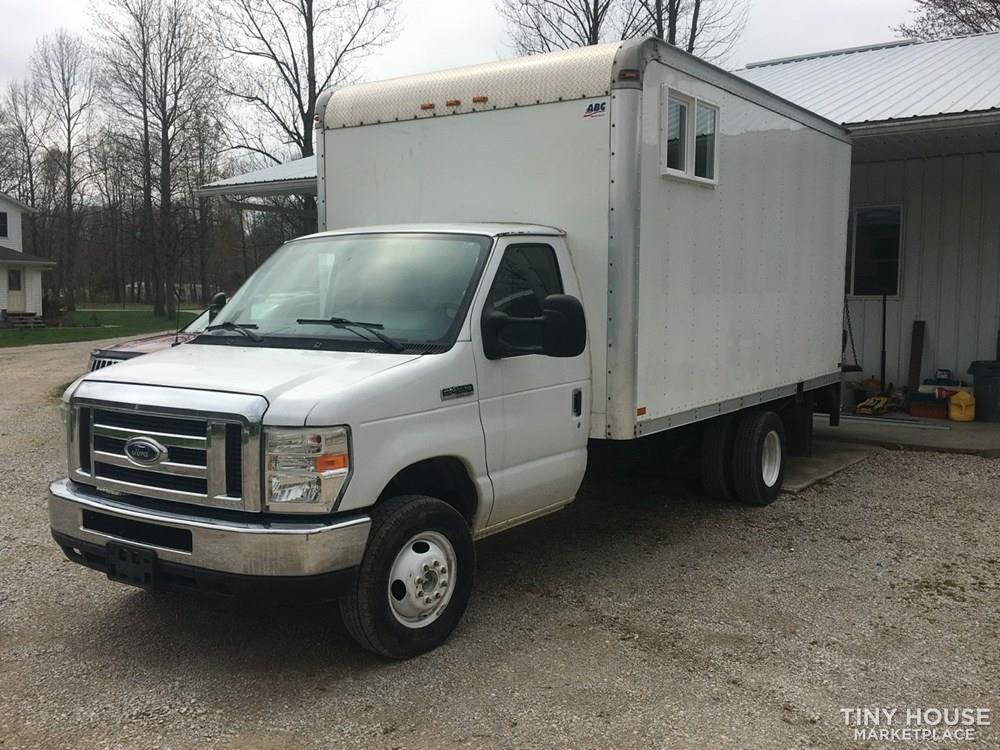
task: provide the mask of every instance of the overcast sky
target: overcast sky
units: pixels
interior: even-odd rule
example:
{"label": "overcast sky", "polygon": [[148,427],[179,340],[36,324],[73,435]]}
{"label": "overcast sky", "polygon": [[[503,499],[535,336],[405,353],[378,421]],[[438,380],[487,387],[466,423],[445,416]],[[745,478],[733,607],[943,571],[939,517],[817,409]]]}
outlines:
{"label": "overcast sky", "polygon": [[[892,27],[906,20],[913,5],[912,0],[749,0],[751,6],[747,30],[725,66],[729,68],[741,67],[748,62],[838,48],[865,45],[894,39]],[[402,0],[399,37],[378,56],[369,61],[365,75],[369,80],[417,73],[491,60],[510,55],[503,26],[494,9],[494,0]],[[35,38],[63,26],[78,30],[88,25],[87,0],[0,0],[5,31],[0,51],[0,83],[24,76]]]}

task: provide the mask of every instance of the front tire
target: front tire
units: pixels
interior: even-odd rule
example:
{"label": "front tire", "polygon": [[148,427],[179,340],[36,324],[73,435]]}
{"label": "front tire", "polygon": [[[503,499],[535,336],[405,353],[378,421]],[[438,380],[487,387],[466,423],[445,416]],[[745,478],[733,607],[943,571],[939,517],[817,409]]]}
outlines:
{"label": "front tire", "polygon": [[740,501],[748,505],[761,506],[767,505],[774,501],[780,492],[785,470],[786,448],[786,435],[783,421],[776,413],[769,411],[750,411],[743,415],[736,433],[733,451],[733,473],[736,495]]}
{"label": "front tire", "polygon": [[446,640],[461,619],[471,594],[475,568],[475,552],[471,532],[464,518],[451,506],[438,499],[420,495],[408,495],[388,499],[375,507],[367,546],[354,589],[339,601],[342,618],[351,636],[365,649],[389,658],[407,659],[435,648]]}

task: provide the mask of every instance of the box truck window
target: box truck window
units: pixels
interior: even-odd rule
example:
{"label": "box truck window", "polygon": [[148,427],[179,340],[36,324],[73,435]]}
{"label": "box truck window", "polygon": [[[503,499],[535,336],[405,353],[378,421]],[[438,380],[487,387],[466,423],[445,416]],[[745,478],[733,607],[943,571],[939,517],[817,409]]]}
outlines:
{"label": "box truck window", "polygon": [[[508,247],[504,255],[487,299],[487,304],[513,317],[540,317],[543,313],[542,302],[548,294],[562,294],[563,287],[554,248],[546,244],[519,244]],[[509,344],[520,347],[541,345],[542,326],[515,326],[505,330],[504,338]]]}
{"label": "box truck window", "polygon": [[854,296],[899,296],[899,286],[901,243],[901,206],[873,206],[856,208],[851,224],[853,229],[853,252],[848,261],[850,287],[849,293]]}
{"label": "box truck window", "polygon": [[661,95],[666,102],[661,112],[661,174],[678,177],[715,182],[717,178],[717,168],[719,107],[665,86]]}
{"label": "box truck window", "polygon": [[696,108],[695,157],[694,176],[711,180],[715,178],[716,130],[718,112],[717,108],[698,101]]}
{"label": "box truck window", "polygon": [[673,96],[669,96],[667,107],[667,121],[665,138],[666,144],[666,153],[665,164],[667,169],[682,172],[686,171],[685,155],[688,105]]}

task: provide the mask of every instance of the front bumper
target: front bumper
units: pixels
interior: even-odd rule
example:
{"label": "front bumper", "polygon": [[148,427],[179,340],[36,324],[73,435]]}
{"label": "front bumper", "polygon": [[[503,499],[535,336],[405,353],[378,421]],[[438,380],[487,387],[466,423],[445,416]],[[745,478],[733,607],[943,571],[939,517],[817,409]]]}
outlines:
{"label": "front bumper", "polygon": [[72,555],[72,541],[80,542],[79,551],[100,549],[110,541],[151,549],[166,568],[178,566],[202,572],[261,579],[314,577],[357,568],[362,560],[371,523],[369,516],[360,515],[324,523],[279,521],[237,522],[136,507],[64,478],[49,486],[49,517],[53,535],[71,558],[88,564]]}

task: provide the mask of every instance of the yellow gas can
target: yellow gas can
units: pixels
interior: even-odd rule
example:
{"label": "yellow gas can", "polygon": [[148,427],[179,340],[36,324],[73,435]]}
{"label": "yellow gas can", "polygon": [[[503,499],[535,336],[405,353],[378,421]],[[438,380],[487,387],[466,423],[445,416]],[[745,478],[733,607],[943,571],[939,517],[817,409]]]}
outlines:
{"label": "yellow gas can", "polygon": [[975,399],[973,395],[967,391],[962,390],[952,395],[949,401],[949,419],[953,421],[966,422],[975,420]]}

